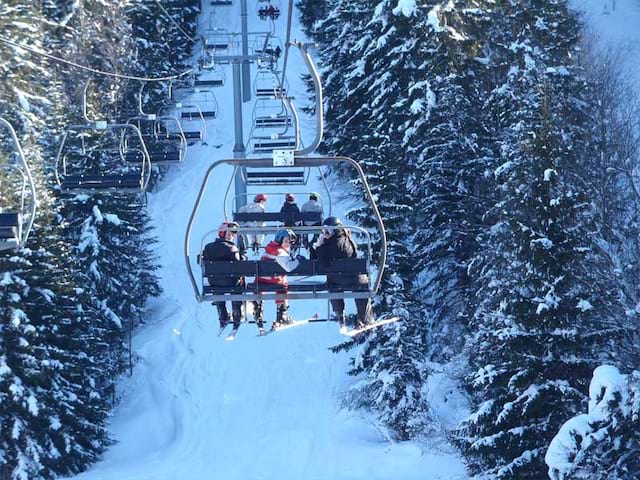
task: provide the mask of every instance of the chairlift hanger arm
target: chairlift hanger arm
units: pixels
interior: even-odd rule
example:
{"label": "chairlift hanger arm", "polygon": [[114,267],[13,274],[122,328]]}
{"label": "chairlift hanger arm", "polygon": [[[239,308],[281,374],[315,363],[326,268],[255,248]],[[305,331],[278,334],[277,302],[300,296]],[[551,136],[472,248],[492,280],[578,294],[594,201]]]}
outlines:
{"label": "chairlift hanger arm", "polygon": [[[4,127],[8,132],[15,146],[16,152],[20,161],[23,178],[23,190],[25,179],[29,189],[31,200],[29,208],[29,220],[26,226],[20,233],[20,246],[23,246],[27,240],[34,223],[37,205],[37,200],[35,186],[32,175],[22,148],[17,135],[11,123],[0,117],[0,126]],[[21,200],[21,210],[23,209],[24,203],[24,190]]]}

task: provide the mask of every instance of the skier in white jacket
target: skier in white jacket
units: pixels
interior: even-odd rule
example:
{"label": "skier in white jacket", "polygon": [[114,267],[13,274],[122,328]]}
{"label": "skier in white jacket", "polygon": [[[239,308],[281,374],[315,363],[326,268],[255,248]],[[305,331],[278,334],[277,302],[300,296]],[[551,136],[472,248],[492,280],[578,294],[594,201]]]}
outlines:
{"label": "skier in white jacket", "polygon": [[[254,253],[258,253],[264,239],[265,234],[250,233],[242,236],[241,241],[243,244],[240,249],[241,251],[245,251],[250,247]],[[267,200],[267,194],[260,193],[254,196],[253,203],[248,204],[240,208],[239,213],[264,213]],[[252,222],[243,222],[241,226],[254,227],[263,227],[267,224],[263,222],[250,221]]]}

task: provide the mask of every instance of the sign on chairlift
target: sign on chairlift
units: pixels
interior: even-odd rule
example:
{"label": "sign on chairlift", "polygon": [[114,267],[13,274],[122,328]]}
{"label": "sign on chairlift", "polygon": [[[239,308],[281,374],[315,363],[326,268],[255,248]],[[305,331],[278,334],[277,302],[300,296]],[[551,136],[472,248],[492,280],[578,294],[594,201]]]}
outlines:
{"label": "sign on chairlift", "polygon": [[101,120],[99,121],[95,121],[94,124],[94,128],[98,130],[106,130],[107,128],[107,121]]}
{"label": "sign on chairlift", "polygon": [[294,150],[273,150],[272,154],[273,162],[273,167],[288,167],[295,166]]}

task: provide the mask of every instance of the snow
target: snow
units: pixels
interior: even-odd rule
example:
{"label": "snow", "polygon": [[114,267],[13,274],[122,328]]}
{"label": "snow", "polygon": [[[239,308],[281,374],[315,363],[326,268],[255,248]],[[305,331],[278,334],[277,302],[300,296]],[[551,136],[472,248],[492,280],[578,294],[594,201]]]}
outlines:
{"label": "snow", "polygon": [[415,0],[399,0],[397,5],[392,11],[395,16],[403,15],[406,17],[411,17],[416,13],[417,7]]}
{"label": "snow", "polygon": [[580,414],[565,422],[551,442],[545,456],[545,462],[549,468],[549,477],[553,480],[564,480],[571,472],[577,454],[581,448],[586,448],[595,439],[599,439],[599,432],[593,428],[599,422],[606,421],[609,416],[612,405],[619,405],[623,414],[628,416],[628,399],[627,376],[620,373],[616,367],[609,365],[603,365],[595,368],[589,390],[590,401],[587,414]]}
{"label": "snow", "polygon": [[[182,247],[186,226],[206,170],[215,160],[233,157],[233,106],[232,81],[215,91],[220,107],[218,119],[208,121],[208,144],[190,146],[184,163],[171,170],[157,193],[149,194],[149,210],[158,240],[155,251],[163,264],[158,272],[165,293],[150,302],[146,323],[133,338],[135,365],[133,374],[119,383],[120,402],[113,413],[110,429],[116,442],[97,465],[74,478],[85,480],[127,479],[146,480],[194,480],[216,478],[228,480],[351,479],[445,480],[467,478],[460,457],[438,445],[395,441],[368,412],[348,410],[342,403],[356,379],[347,375],[351,352],[335,354],[328,350],[344,340],[333,323],[317,323],[258,338],[256,325],[244,324],[233,343],[217,337],[217,316],[211,304],[197,304],[186,272]],[[223,197],[232,169],[220,166],[211,180],[191,235],[190,252],[199,251],[204,234],[214,229],[223,217]],[[307,71],[297,51],[291,49],[288,76],[291,92],[303,104],[307,89],[299,74]],[[292,302],[290,313],[295,318],[306,318],[317,312],[325,316],[327,302]],[[231,31],[240,30],[239,6],[216,9],[216,22]],[[314,118],[300,117],[306,145],[314,133]],[[280,208],[280,189],[264,189],[270,194],[267,211]],[[273,302],[265,302],[265,318],[268,323],[276,317]],[[261,31],[268,27],[250,15],[249,31]],[[447,390],[443,379],[441,390],[453,406],[458,400],[455,392]],[[343,216],[350,205],[334,204],[332,215]],[[245,128],[250,125],[252,102],[244,105]],[[208,24],[210,6],[203,2],[202,29]],[[84,231],[83,248],[93,244],[91,229]],[[275,25],[284,40],[285,14]],[[292,38],[302,39],[300,27],[294,19]],[[293,192],[323,191],[322,187],[314,184]],[[442,408],[444,418],[454,418],[456,413]],[[352,301],[347,301],[347,311],[356,310]]]}

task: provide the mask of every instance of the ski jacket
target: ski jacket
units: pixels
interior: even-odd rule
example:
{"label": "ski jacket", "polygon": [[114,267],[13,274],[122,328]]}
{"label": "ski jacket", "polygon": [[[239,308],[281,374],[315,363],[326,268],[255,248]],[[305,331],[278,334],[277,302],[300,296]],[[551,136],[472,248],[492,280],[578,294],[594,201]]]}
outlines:
{"label": "ski jacket", "polygon": [[[333,235],[327,239],[324,239],[322,244],[315,248],[315,253],[317,257],[317,261],[323,266],[328,266],[335,260],[353,258],[357,258],[357,246],[349,231],[345,229],[340,229],[335,231]],[[364,284],[368,283],[368,279],[367,275],[327,275],[327,283],[330,285],[341,285],[339,286],[358,284]]]}
{"label": "ski jacket", "polygon": [[283,215],[283,222],[285,226],[294,226],[296,223],[295,219],[295,215],[300,213],[300,210],[298,206],[295,202],[285,202],[282,207],[280,211]]}
{"label": "ski jacket", "polygon": [[[265,253],[261,256],[261,261],[276,261],[285,271],[289,272],[298,267],[299,263],[298,259],[293,259],[289,256],[289,252],[282,247],[277,241],[272,241],[265,247]],[[278,284],[284,287],[288,286],[288,280],[286,275],[279,275],[281,276],[265,277],[258,277],[257,282],[267,284]]]}
{"label": "ski jacket", "polygon": [[[259,202],[252,202],[240,208],[238,212],[241,213],[265,213],[265,207]],[[243,225],[248,226],[264,226],[267,224],[264,222],[243,222]]]}
{"label": "ski jacket", "polygon": [[[318,201],[314,200],[309,200],[303,204],[301,208],[301,213],[310,212],[320,212],[321,219],[324,217],[322,205]],[[320,223],[309,221],[305,221],[304,226],[319,225]]]}
{"label": "ski jacket", "polygon": [[[223,238],[219,238],[212,242],[207,244],[204,249],[202,256],[204,261],[240,261],[242,258],[235,244]],[[214,286],[239,286],[244,285],[244,277],[238,276],[239,277],[228,276],[220,277],[208,276],[209,285]]]}

